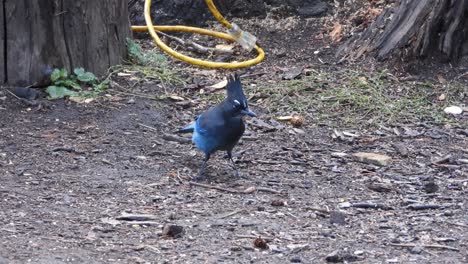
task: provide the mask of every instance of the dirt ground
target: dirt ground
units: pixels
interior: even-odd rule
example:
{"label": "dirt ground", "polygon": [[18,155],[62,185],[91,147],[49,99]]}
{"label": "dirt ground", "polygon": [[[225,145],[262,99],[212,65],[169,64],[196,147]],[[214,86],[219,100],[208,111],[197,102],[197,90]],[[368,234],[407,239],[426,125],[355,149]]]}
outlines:
{"label": "dirt ground", "polygon": [[[203,158],[188,141],[189,137],[174,136],[173,131],[193,120],[194,116],[212,103],[196,98],[197,91],[220,80],[227,72],[203,70],[172,61],[173,67],[182,67],[187,84],[171,88],[190,101],[152,100],[149,96],[163,93],[167,87],[153,83],[137,85],[129,93],[126,84],[131,83],[122,76],[107,94],[88,104],[79,104],[65,100],[50,102],[43,98],[44,107],[27,106],[2,91],[0,113],[0,263],[300,263],[350,262],[369,263],[468,263],[468,130],[464,126],[440,125],[424,121],[384,127],[374,127],[356,123],[350,126],[314,122],[316,113],[305,111],[306,122],[299,129],[273,120],[277,116],[260,102],[252,102],[251,107],[259,115],[258,119],[249,120],[246,134],[234,152],[235,160],[244,178],[238,180],[220,152],[210,160],[207,172],[210,179],[200,182],[203,186],[189,184]],[[351,66],[334,64],[334,48],[317,37],[323,30],[315,19],[271,18],[271,26],[256,26],[254,21],[239,21],[258,36],[267,54],[266,61],[245,71],[243,81],[247,95],[258,84],[274,86],[282,82],[282,73],[294,67],[303,67],[332,73]],[[379,153],[391,157],[391,162],[383,167],[355,160],[351,155],[357,152]],[[175,237],[162,230],[166,224],[183,227],[183,232]],[[263,249],[253,243],[259,237],[264,240],[267,248]],[[282,24],[282,30],[275,29],[274,24]]]}

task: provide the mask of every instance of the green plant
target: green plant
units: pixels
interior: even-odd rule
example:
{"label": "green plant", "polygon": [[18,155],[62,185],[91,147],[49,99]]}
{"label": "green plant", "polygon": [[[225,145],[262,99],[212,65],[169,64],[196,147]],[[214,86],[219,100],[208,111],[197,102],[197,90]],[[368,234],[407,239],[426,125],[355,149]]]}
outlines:
{"label": "green plant", "polygon": [[47,97],[51,100],[63,98],[68,96],[71,97],[94,97],[107,89],[109,82],[107,79],[101,82],[99,82],[97,78],[93,73],[85,71],[83,68],[74,68],[73,74],[69,74],[66,69],[54,69],[50,77],[51,79],[52,85],[48,86],[46,90],[49,96]]}
{"label": "green plant", "polygon": [[167,84],[183,84],[183,82],[177,75],[177,71],[170,68],[167,58],[164,54],[157,52],[157,50],[144,51],[140,44],[131,39],[127,39],[127,47],[129,60],[127,65],[121,65],[113,69],[116,71],[133,72],[137,73],[134,76],[139,80],[135,84],[156,80]]}

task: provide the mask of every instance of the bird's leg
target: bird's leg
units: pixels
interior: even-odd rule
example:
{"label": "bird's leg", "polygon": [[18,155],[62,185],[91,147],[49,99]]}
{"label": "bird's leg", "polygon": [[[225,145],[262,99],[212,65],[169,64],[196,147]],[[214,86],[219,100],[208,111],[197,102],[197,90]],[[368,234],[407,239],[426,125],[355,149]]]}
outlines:
{"label": "bird's leg", "polygon": [[205,174],[204,176],[206,166],[208,161],[210,158],[210,154],[205,154],[205,157],[203,162],[201,166],[197,175],[198,176],[193,177],[193,180],[197,181],[202,180],[205,178]]}
{"label": "bird's leg", "polygon": [[227,156],[230,160],[232,164],[232,166],[235,171],[235,173],[236,177],[240,178],[241,177],[239,172],[232,157],[232,151],[227,151]]}

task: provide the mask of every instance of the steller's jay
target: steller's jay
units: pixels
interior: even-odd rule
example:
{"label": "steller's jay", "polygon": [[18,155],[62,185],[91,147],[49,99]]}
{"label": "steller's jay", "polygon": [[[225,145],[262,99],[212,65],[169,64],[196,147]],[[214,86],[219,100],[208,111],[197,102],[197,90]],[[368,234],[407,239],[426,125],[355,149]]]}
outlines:
{"label": "steller's jay", "polygon": [[227,87],[227,96],[225,100],[198,116],[193,124],[192,124],[177,131],[181,133],[186,133],[193,132],[192,141],[200,151],[201,150],[206,156],[195,180],[200,180],[204,178],[204,173],[208,160],[213,153],[219,150],[226,151],[228,157],[232,163],[236,174],[239,178],[239,173],[232,158],[232,150],[243,134],[245,129],[245,125],[243,121],[243,116],[247,116],[256,117],[255,113],[249,110],[247,101],[244,94],[238,74],[229,76]]}

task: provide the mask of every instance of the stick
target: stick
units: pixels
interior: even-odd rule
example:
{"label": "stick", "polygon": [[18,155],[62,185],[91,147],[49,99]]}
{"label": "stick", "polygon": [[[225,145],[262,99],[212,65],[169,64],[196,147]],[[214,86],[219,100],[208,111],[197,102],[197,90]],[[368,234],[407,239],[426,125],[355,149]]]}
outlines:
{"label": "stick", "polygon": [[172,141],[177,142],[183,144],[187,144],[192,142],[192,140],[190,139],[178,136],[164,133],[162,137],[164,140],[168,141]]}
{"label": "stick", "polygon": [[260,192],[260,191],[273,193],[276,194],[282,194],[283,192],[284,191],[280,191],[269,188],[263,187],[255,187],[255,190]]}
{"label": "stick", "polygon": [[305,209],[313,211],[315,211],[328,214],[331,212],[329,210],[313,207],[306,207]]}
{"label": "stick", "polygon": [[386,210],[390,210],[394,209],[390,207],[382,204],[363,203],[362,203],[353,203],[355,204],[351,204],[350,207],[360,208],[369,209],[380,209]]}
{"label": "stick", "polygon": [[256,239],[260,237],[266,241],[268,242],[273,241],[274,238],[272,237],[265,237],[250,235],[235,235],[236,238],[243,238],[252,239]]}
{"label": "stick", "polygon": [[415,244],[407,244],[393,243],[388,244],[392,246],[407,247],[414,247],[419,246],[428,248],[445,249],[455,251],[459,251],[459,249],[457,248],[452,247],[443,245],[435,244],[419,244],[421,245]]}
{"label": "stick", "polygon": [[[190,181],[189,184],[209,189],[214,189],[230,193],[243,194],[249,194],[253,192],[251,191],[243,191],[231,189],[229,189],[217,186],[209,185],[204,184],[192,181]],[[256,192],[257,191],[260,192],[260,191],[273,193],[276,194],[283,194],[283,191],[280,191],[268,188],[262,187],[254,187]]]}
{"label": "stick", "polygon": [[213,189],[222,191],[230,193],[242,194],[243,192],[241,191],[230,189],[225,188],[217,186],[202,184],[197,182],[191,181],[190,180],[189,184],[209,189]]}
{"label": "stick", "polygon": [[210,52],[213,52],[219,54],[233,54],[233,51],[231,50],[218,49],[216,48],[206,47],[199,44],[190,40],[184,40],[180,38],[170,35],[160,31],[157,31],[157,33],[175,41],[181,45],[192,48],[197,52],[201,54],[206,54]]}
{"label": "stick", "polygon": [[223,216],[218,217],[221,219],[227,218],[229,217],[245,211],[244,209],[240,209],[242,210],[237,210],[227,214]]}
{"label": "stick", "polygon": [[159,131],[155,128],[141,123],[138,123],[138,125],[149,129],[155,131]]}

